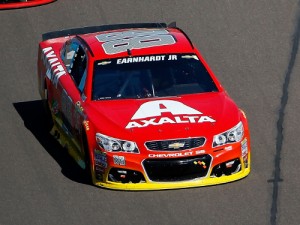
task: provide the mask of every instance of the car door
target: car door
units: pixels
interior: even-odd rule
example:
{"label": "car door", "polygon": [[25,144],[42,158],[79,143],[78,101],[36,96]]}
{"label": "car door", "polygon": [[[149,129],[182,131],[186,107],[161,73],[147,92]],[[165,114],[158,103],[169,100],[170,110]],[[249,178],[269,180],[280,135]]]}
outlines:
{"label": "car door", "polygon": [[84,92],[85,88],[85,84],[87,73],[87,55],[83,47],[78,40],[74,39],[66,43],[66,44],[62,52],[62,59],[66,67],[71,78],[71,82],[62,84],[62,99],[61,99],[63,123],[65,127],[66,133],[68,133],[76,146],[77,146],[78,150],[81,150],[80,146],[81,146],[82,123],[85,117],[83,107],[84,102],[86,98]]}

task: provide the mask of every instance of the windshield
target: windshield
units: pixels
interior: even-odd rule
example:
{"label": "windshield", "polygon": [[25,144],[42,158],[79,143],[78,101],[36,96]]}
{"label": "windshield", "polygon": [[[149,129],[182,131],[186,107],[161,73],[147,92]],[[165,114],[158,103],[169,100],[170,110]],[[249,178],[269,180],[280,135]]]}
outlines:
{"label": "windshield", "polygon": [[92,96],[92,100],[97,100],[125,98],[146,98],[157,97],[178,96],[182,95],[209,92],[216,92],[218,89],[207,71],[196,55],[192,54],[177,54],[175,55],[158,55],[131,57],[108,60],[96,61],[94,67],[94,72]]}

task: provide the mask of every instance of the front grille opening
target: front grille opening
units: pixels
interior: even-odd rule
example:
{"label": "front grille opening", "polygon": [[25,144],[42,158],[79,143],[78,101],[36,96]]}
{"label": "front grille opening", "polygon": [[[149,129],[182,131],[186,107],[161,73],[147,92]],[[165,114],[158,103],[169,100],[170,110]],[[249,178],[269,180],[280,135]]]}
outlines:
{"label": "front grille opening", "polygon": [[205,177],[208,173],[211,162],[211,155],[203,155],[201,156],[184,158],[168,159],[148,159],[143,162],[143,165],[150,180],[158,182],[168,182],[181,181],[190,180],[198,178]]}
{"label": "front grille opening", "polygon": [[200,147],[204,145],[206,140],[204,137],[198,137],[196,138],[176,139],[170,140],[154,141],[150,141],[145,143],[146,147],[150,150],[163,151],[177,151],[195,148]]}

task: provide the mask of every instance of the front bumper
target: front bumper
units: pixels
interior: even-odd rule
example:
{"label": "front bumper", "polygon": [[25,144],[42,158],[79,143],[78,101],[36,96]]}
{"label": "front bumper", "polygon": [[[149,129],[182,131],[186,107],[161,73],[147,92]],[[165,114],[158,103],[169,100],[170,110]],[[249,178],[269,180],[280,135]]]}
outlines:
{"label": "front bumper", "polygon": [[231,182],[242,179],[247,176],[250,172],[250,155],[249,153],[248,164],[248,169],[242,166],[241,171],[231,175],[223,175],[220,177],[209,177],[192,180],[188,181],[172,182],[156,182],[134,183],[120,183],[108,181],[106,182],[101,182],[94,180],[94,184],[98,186],[110,189],[121,190],[155,190],[172,189],[187,188],[205,186],[222,184]]}
{"label": "front bumper", "polygon": [[[172,189],[196,187],[222,184],[238,180],[247,176],[250,172],[250,147],[249,145],[246,153],[241,150],[243,143],[240,143],[233,151],[224,151],[223,156],[219,153],[212,156],[207,154],[190,157],[167,159],[160,159],[162,163],[158,163],[158,166],[151,167],[151,163],[155,163],[160,160],[154,159],[146,159],[141,162],[142,169],[136,169],[125,167],[119,167],[119,170],[124,171],[128,170],[130,175],[132,171],[136,171],[144,177],[144,180],[135,182],[128,181],[122,182],[120,180],[117,182],[110,179],[110,171],[117,168],[108,166],[103,174],[102,181],[95,179],[96,175],[94,170],[93,183],[98,186],[110,189],[125,190],[155,190]],[[196,169],[191,168],[191,164],[197,162],[205,162],[206,167],[199,170],[200,166]],[[184,162],[180,167],[176,164]],[[175,165],[169,162],[174,161],[176,165]],[[149,165],[145,165],[149,162],[151,162]]]}

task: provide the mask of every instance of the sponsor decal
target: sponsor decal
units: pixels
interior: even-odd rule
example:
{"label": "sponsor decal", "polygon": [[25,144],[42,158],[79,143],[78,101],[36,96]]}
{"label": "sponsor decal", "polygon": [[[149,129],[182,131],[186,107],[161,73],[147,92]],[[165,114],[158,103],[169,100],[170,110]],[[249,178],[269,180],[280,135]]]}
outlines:
{"label": "sponsor decal", "polygon": [[148,157],[155,158],[169,158],[182,157],[187,156],[200,155],[205,153],[205,150],[197,150],[193,151],[183,152],[172,153],[168,153],[152,154],[148,154]]}
{"label": "sponsor decal", "polygon": [[101,62],[100,62],[96,65],[102,65],[100,66],[104,65],[107,65],[111,63],[111,61],[103,61]]}
{"label": "sponsor decal", "polygon": [[94,155],[95,165],[96,165],[104,169],[108,168],[107,167],[107,157],[105,152],[101,152],[100,150],[95,149],[94,151]]}
{"label": "sponsor decal", "polygon": [[206,169],[207,167],[205,162],[203,161],[194,161],[195,166],[196,165],[198,165],[202,166],[203,169]]}
{"label": "sponsor decal", "polygon": [[242,155],[244,158],[245,154],[246,156],[248,152],[247,139],[244,139],[241,143],[241,149]]}
{"label": "sponsor decal", "polygon": [[57,88],[58,79],[62,76],[66,74],[66,72],[63,66],[59,61],[59,60],[52,47],[48,47],[43,49],[42,48],[43,54],[42,60],[47,70],[46,75],[52,82]]}
{"label": "sponsor decal", "polygon": [[228,162],[225,164],[226,168],[231,168],[233,165],[235,161],[234,160],[229,162]]}
{"label": "sponsor decal", "polygon": [[106,54],[115,54],[128,51],[128,50],[155,47],[174,44],[176,42],[173,36],[166,30],[156,30],[154,29],[149,31],[141,30],[133,30],[122,32],[113,32],[101,34],[96,36],[99,42],[102,42],[102,47]]}
{"label": "sponsor decal", "polygon": [[73,111],[73,121],[75,129],[78,130],[81,134],[82,127],[82,123],[81,125],[82,118],[81,120],[82,116],[85,120],[86,116],[83,112],[84,110],[83,106],[82,106],[80,101],[77,101],[75,104],[75,111]]}
{"label": "sponsor decal", "polygon": [[76,105],[76,110],[77,112],[81,113],[85,110],[84,109],[81,105],[81,102],[79,101],[77,101],[75,105]]}
{"label": "sponsor decal", "polygon": [[118,165],[122,165],[122,166],[126,165],[125,158],[124,156],[113,155],[113,160],[114,164]]}
{"label": "sponsor decal", "polygon": [[243,158],[245,168],[248,168],[248,155],[245,155]]}
{"label": "sponsor decal", "polygon": [[81,130],[82,126],[81,128],[80,120],[81,121],[80,117],[86,118],[86,117],[83,112],[84,110],[83,106],[82,106],[80,101],[77,101],[75,104],[75,109],[73,119],[75,126],[75,127],[77,130]]}
{"label": "sponsor decal", "polygon": [[178,142],[170,144],[169,143],[168,148],[178,149],[184,147],[185,143],[181,143]]}
{"label": "sponsor decal", "polygon": [[196,150],[195,153],[197,155],[206,153],[205,152],[205,150]]}
{"label": "sponsor decal", "polygon": [[89,121],[83,121],[84,126],[86,131],[89,131],[90,130]]}
{"label": "sponsor decal", "polygon": [[176,157],[191,156],[193,155],[193,152],[189,151],[191,152],[187,152],[173,153],[169,153],[153,154],[149,154],[148,156],[152,158],[172,158]]}
{"label": "sponsor decal", "polygon": [[177,60],[177,55],[169,55],[167,58],[166,55],[156,55],[154,56],[143,56],[137,57],[121,58],[117,60],[117,64],[125,64],[132,63],[149,62],[156,61],[173,60]]}
{"label": "sponsor decal", "polygon": [[246,138],[242,141],[241,142],[241,148],[242,156],[245,168],[248,168],[248,149],[247,140]]}
{"label": "sponsor decal", "polygon": [[[206,115],[202,115],[203,113],[184,104],[180,102],[172,100],[155,100],[157,101],[152,101],[144,103],[140,107],[132,117],[130,122],[126,125],[126,129],[135,128],[139,128],[146,127],[150,125],[160,125],[168,123],[170,124],[187,123],[192,123],[217,122],[212,118]],[[168,114],[173,116],[163,116],[161,115],[168,112]]]}
{"label": "sponsor decal", "polygon": [[232,146],[228,146],[224,148],[226,151],[229,151],[233,149],[233,147]]}

